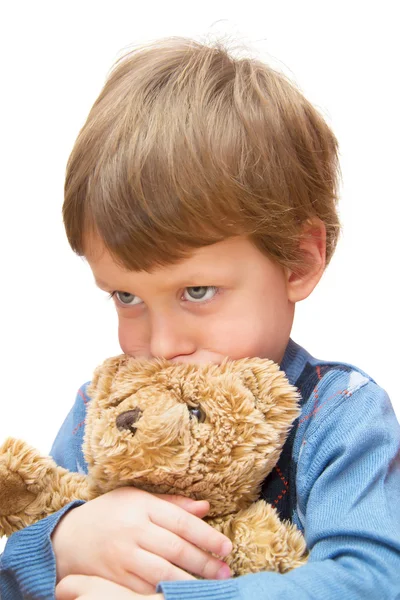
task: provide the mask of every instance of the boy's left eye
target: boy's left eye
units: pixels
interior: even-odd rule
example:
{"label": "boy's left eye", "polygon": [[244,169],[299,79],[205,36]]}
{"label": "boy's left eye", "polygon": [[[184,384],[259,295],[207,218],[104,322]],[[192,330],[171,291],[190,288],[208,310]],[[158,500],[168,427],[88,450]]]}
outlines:
{"label": "boy's left eye", "polygon": [[214,286],[194,286],[185,288],[183,296],[185,300],[192,302],[203,302],[209,300],[213,298],[217,292],[217,288]]}

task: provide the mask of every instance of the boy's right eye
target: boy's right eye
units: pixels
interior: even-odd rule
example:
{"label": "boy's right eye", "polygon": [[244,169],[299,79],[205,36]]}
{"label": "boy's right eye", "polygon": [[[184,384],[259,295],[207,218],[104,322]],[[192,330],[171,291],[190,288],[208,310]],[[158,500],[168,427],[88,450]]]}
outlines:
{"label": "boy's right eye", "polygon": [[128,306],[132,306],[137,305],[143,303],[143,301],[139,297],[129,293],[117,291],[115,291],[111,294],[111,298],[112,297],[118,298],[117,299],[121,305]]}

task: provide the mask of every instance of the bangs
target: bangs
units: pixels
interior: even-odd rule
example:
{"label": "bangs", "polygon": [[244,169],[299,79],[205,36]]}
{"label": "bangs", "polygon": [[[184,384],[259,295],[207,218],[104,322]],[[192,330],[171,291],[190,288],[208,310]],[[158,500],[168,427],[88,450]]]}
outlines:
{"label": "bangs", "polygon": [[[228,135],[229,127],[223,127],[225,133],[222,137],[208,136],[204,128],[193,122],[195,117],[190,110],[183,111],[180,98],[167,99],[168,115],[161,114],[159,122],[142,117],[140,124],[124,140],[120,140],[113,153],[99,156],[94,169],[87,180],[87,188],[82,191],[83,221],[86,229],[100,236],[108,250],[129,269],[138,270],[169,264],[184,258],[190,250],[218,242],[232,236],[250,234],[254,228],[253,220],[245,216],[246,195],[236,174],[218,166],[228,165],[229,157],[234,157],[237,151]],[[196,121],[202,122],[202,117],[197,111]],[[109,145],[111,140],[106,140],[104,145]],[[160,101],[160,113],[164,103]],[[153,105],[154,112],[159,109]]]}

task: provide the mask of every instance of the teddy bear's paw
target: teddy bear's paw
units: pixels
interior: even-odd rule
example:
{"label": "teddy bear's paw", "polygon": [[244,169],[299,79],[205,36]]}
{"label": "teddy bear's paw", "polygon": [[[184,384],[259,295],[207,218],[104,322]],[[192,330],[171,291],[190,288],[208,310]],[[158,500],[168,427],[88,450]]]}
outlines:
{"label": "teddy bear's paw", "polygon": [[307,561],[307,552],[304,538],[300,531],[291,523],[280,520],[277,511],[271,506],[262,500],[251,505],[248,509],[242,510],[232,517],[229,523],[225,523],[223,531],[233,541],[233,550],[227,562],[237,576],[253,572],[268,571],[283,573],[300,566]]}
{"label": "teddy bear's paw", "polygon": [[18,515],[28,507],[35,499],[36,495],[28,490],[23,478],[17,473],[10,470],[7,458],[0,456],[0,537],[11,535],[15,530],[22,528],[25,525]]}
{"label": "teddy bear's paw", "polygon": [[25,517],[30,508],[40,495],[46,479],[45,475],[49,470],[49,459],[41,457],[39,453],[23,441],[8,438],[0,448],[0,535],[9,535],[15,530],[26,526]]}
{"label": "teddy bear's paw", "polygon": [[24,509],[35,499],[36,495],[28,490],[26,484],[21,476],[17,473],[10,470],[8,462],[4,457],[0,457],[0,479],[1,483],[0,490],[0,516],[8,516],[19,512]]}

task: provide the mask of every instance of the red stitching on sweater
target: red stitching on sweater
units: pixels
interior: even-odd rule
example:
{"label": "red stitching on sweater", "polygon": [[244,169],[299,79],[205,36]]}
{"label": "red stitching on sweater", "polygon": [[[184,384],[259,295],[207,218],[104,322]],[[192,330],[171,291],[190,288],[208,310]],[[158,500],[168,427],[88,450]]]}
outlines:
{"label": "red stitching on sweater", "polygon": [[287,489],[283,489],[281,492],[281,493],[278,497],[273,503],[273,505],[277,505],[279,501],[279,499],[280,501],[287,492]]}
{"label": "red stitching on sweater", "polygon": [[282,472],[278,466],[275,466],[275,469],[278,474],[280,478],[283,482],[285,487],[283,488],[278,496],[273,503],[273,505],[277,505],[279,501],[283,498],[283,496],[287,493],[289,485]]}
{"label": "red stitching on sweater", "polygon": [[[315,398],[312,410],[312,414],[316,408],[318,403],[319,397],[317,386],[316,386],[313,391]],[[320,375],[320,369],[318,372],[318,366],[317,368],[317,373],[319,378],[321,378]]]}
{"label": "red stitching on sweater", "polygon": [[316,407],[318,403],[319,397],[317,387],[315,387],[313,391],[315,398],[313,406],[313,412]]}
{"label": "red stitching on sweater", "polygon": [[85,419],[82,421],[76,426],[72,432],[73,435],[75,435],[81,426],[85,423]]}
{"label": "red stitching on sweater", "polygon": [[350,392],[346,389],[347,390],[339,390],[334,394],[331,396],[324,402],[319,406],[315,408],[315,402],[312,412],[305,416],[300,420],[298,425],[299,425],[306,421],[319,412],[320,409],[328,402],[334,398],[339,395],[346,395],[350,397],[353,394]]}
{"label": "red stitching on sweater", "polygon": [[281,480],[282,480],[286,487],[288,487],[288,482],[284,477],[282,472],[278,466],[276,466],[275,469],[277,472]]}
{"label": "red stitching on sweater", "polygon": [[78,391],[78,394],[82,399],[85,405],[88,404],[88,400],[85,395],[80,388]]}

